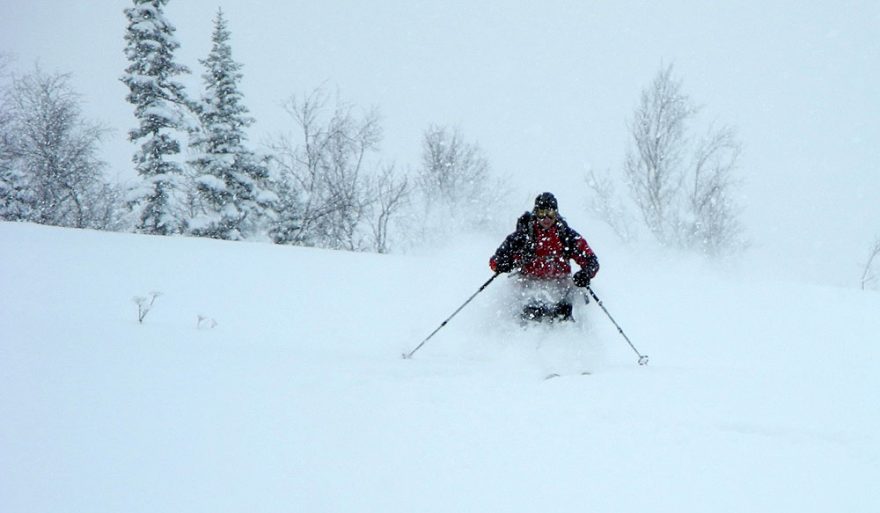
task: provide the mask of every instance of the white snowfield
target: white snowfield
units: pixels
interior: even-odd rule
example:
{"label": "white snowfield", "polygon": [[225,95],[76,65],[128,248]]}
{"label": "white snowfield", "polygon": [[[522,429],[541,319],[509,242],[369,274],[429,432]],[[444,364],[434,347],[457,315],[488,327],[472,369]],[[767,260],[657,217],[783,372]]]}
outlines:
{"label": "white snowfield", "polygon": [[[880,293],[723,275],[691,262],[655,261],[615,248],[596,248],[603,266],[592,286],[650,365],[644,367],[597,305],[576,305],[577,324],[551,328],[519,329],[506,315],[512,281],[499,277],[409,360],[401,359],[491,276],[486,263],[499,240],[465,241],[458,247],[428,255],[385,256],[183,238],[163,238],[0,223],[0,511],[5,513],[332,512],[848,512],[880,512]],[[141,324],[133,297],[160,293]],[[544,381],[550,371],[563,376]]]}

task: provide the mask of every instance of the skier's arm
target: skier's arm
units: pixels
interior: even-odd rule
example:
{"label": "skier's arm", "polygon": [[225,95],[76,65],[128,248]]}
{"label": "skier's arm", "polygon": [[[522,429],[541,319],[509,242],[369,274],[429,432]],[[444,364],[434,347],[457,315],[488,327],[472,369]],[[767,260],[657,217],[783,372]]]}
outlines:
{"label": "skier's arm", "polygon": [[520,265],[521,253],[518,248],[522,245],[518,233],[514,233],[507,236],[505,240],[490,259],[489,264],[492,271],[497,272],[509,272]]}
{"label": "skier's arm", "polygon": [[591,280],[599,271],[599,264],[598,259],[584,238],[575,232],[573,239],[572,258],[584,271]]}
{"label": "skier's arm", "polygon": [[495,272],[509,272],[522,265],[523,252],[527,243],[529,226],[531,218],[530,212],[526,212],[518,218],[516,229],[513,233],[509,234],[490,260],[489,264],[491,269]]}

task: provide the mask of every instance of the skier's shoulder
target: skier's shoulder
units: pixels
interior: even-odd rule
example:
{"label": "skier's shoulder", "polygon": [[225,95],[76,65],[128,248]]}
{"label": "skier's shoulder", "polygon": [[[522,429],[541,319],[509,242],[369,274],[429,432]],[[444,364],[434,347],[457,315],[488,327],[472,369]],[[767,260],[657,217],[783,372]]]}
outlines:
{"label": "skier's shoulder", "polygon": [[557,221],[557,228],[559,231],[560,235],[566,242],[566,244],[576,244],[576,241],[584,238],[580,233],[570,226],[564,218],[559,217]]}
{"label": "skier's shoulder", "polygon": [[558,231],[566,236],[579,236],[578,232],[572,228],[568,223],[564,217],[559,216],[556,222],[556,226]]}
{"label": "skier's shoulder", "polygon": [[518,219],[516,225],[516,232],[524,234],[528,232],[530,223],[532,219],[533,214],[526,210]]}

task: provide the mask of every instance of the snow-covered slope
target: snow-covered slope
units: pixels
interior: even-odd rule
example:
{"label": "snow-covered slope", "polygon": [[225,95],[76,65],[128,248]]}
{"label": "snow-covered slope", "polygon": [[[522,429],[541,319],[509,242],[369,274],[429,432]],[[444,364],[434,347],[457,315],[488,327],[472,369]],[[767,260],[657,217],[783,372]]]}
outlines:
{"label": "snow-covered slope", "polygon": [[[641,352],[651,356],[651,365],[639,368],[636,356],[595,304],[578,306],[579,324],[554,330],[517,328],[503,315],[509,283],[500,277],[409,360],[400,359],[490,277],[485,261],[497,241],[474,241],[427,256],[382,256],[180,238],[160,238],[0,223],[0,512],[467,512],[580,512],[711,511],[874,512],[880,510],[880,377],[880,297],[875,293],[760,280],[736,281],[688,263],[653,263],[611,247],[599,253],[604,267],[593,287]],[[161,292],[141,325],[132,297]],[[543,381],[548,371],[560,371],[562,378]]]}

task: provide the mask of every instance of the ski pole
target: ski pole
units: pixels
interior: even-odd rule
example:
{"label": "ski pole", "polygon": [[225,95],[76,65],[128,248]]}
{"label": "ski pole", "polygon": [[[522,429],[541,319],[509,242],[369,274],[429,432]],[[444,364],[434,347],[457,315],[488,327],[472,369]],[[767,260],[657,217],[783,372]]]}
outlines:
{"label": "ski pole", "polygon": [[[599,305],[627,342],[632,349],[639,356],[638,365],[648,365],[648,356],[640,353],[633,344],[605,307],[602,302],[597,296],[590,286],[585,287],[598,305]],[[589,300],[585,293],[584,297],[587,304],[589,304]]]}
{"label": "ski pole", "polygon": [[405,359],[410,359],[413,355],[418,350],[442,328],[477,295],[481,292],[496,278],[502,273],[497,272],[487,281],[445,320],[426,338],[411,351],[408,353],[403,353],[402,356]]}

